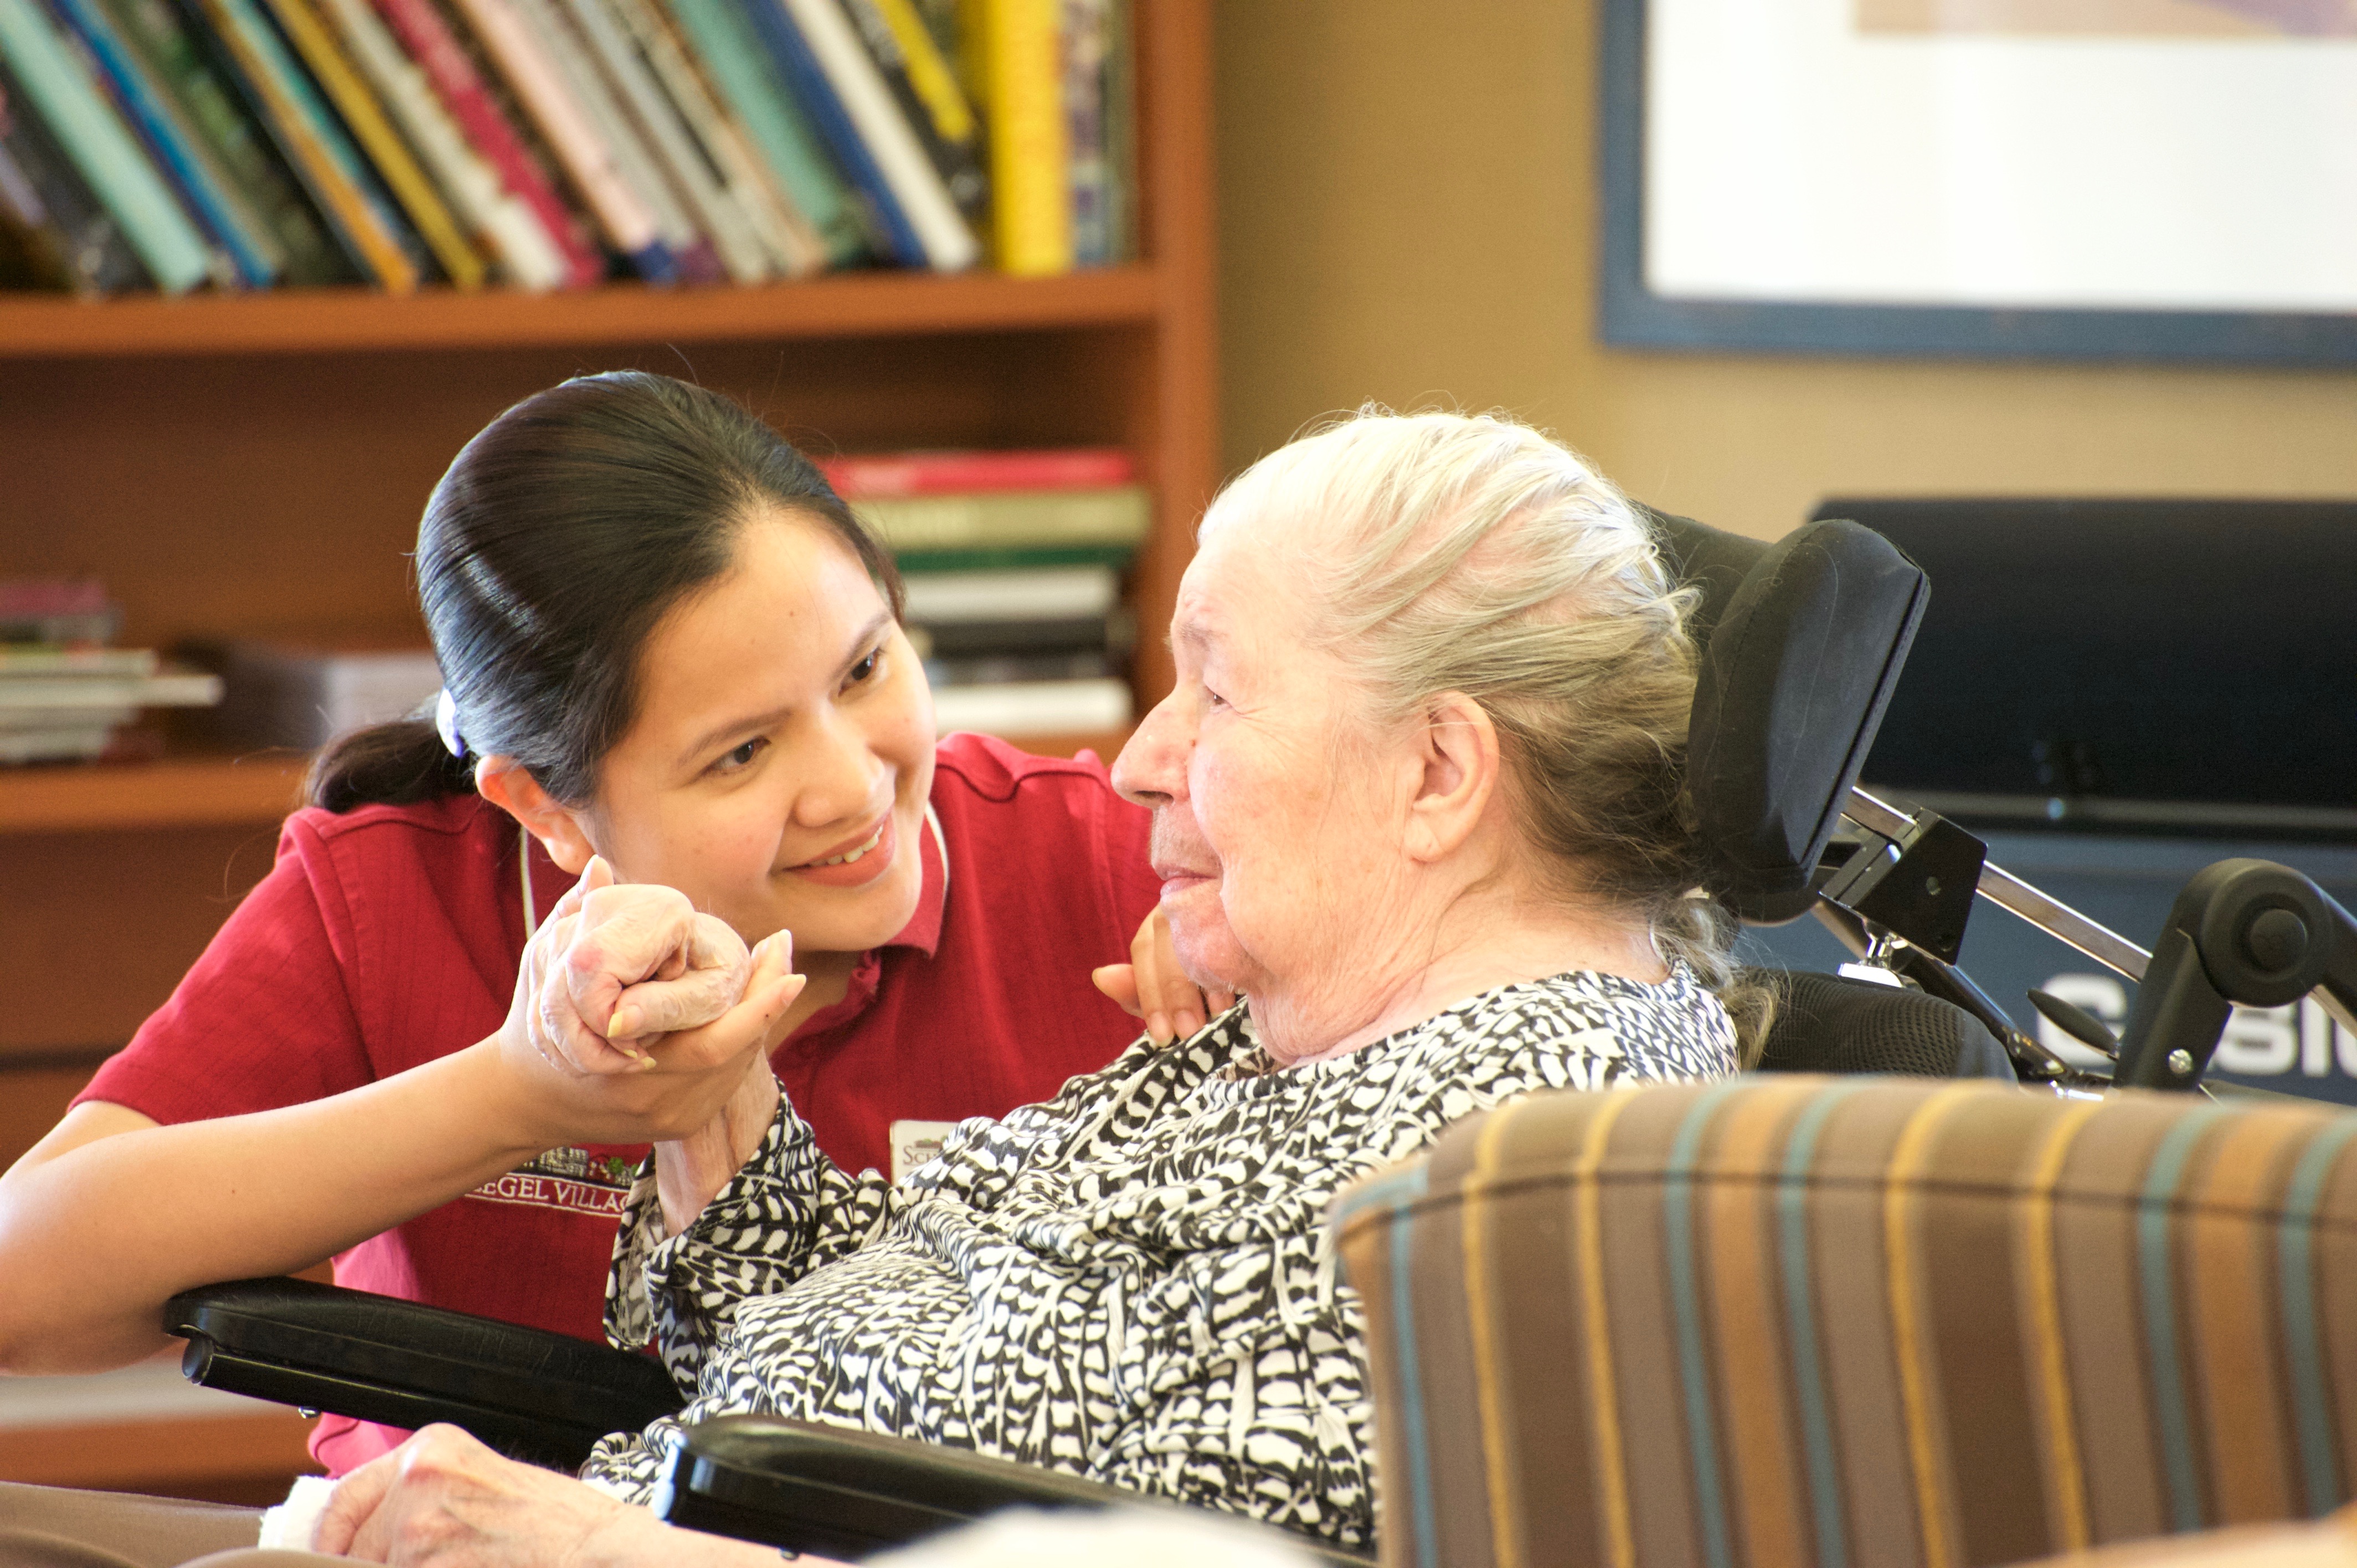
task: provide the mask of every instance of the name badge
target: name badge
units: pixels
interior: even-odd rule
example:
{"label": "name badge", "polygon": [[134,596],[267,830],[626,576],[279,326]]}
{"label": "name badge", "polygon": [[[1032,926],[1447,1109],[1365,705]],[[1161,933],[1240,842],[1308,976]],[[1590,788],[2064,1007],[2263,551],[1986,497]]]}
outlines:
{"label": "name badge", "polygon": [[890,1123],[888,1135],[891,1152],[891,1179],[897,1184],[939,1155],[946,1136],[955,1128],[956,1122],[902,1119]]}

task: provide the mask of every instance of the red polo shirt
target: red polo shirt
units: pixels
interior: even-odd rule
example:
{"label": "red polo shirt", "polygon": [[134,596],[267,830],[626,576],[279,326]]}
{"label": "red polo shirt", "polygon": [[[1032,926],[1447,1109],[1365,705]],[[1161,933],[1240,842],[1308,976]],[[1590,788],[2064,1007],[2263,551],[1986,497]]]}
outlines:
{"label": "red polo shirt", "polygon": [[[957,734],[940,742],[931,801],[941,832],[922,835],[922,894],[908,927],[857,964],[845,999],[809,1018],[772,1056],[785,1090],[838,1165],[889,1168],[891,1125],[996,1114],[1049,1095],[1069,1077],[1100,1068],[1135,1036],[1137,1026],[1089,983],[1092,966],[1122,960],[1159,891],[1147,862],[1148,814],[1114,797],[1100,762],[1032,757],[987,737]],[[121,1104],[166,1124],[249,1112],[339,1093],[464,1047],[495,1032],[506,1015],[525,939],[518,827],[502,812],[469,794],[411,806],[371,806],[340,815],[307,808],[285,821],[274,869],[242,902],[171,997],[78,1098]],[[599,1339],[605,1277],[620,1204],[644,1145],[563,1149],[338,1257],[338,1283]],[[328,1415],[314,1434],[314,1454],[339,1474],[388,1448],[401,1434]],[[536,909],[546,911],[572,883],[533,843],[528,853]]]}

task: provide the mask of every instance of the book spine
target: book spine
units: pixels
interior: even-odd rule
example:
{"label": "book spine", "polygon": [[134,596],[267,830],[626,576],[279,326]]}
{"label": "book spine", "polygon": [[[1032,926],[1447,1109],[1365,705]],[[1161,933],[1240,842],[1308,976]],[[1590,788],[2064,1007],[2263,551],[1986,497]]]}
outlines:
{"label": "book spine", "polygon": [[0,50],[35,110],[43,117],[83,178],[110,210],[161,290],[182,293],[206,279],[210,261],[205,242],[134,139],[47,18],[27,0],[0,0]]}
{"label": "book spine", "polygon": [[157,162],[181,192],[190,211],[222,249],[234,268],[234,280],[258,288],[274,282],[283,269],[285,257],[204,153],[199,142],[152,80],[145,65],[93,0],[52,0],[62,18],[85,47]]}
{"label": "book spine", "polygon": [[1135,547],[1144,541],[1151,516],[1147,495],[1139,486],[1106,489],[886,498],[852,501],[854,512],[895,550],[937,550],[1098,544]]}
{"label": "book spine", "polygon": [[308,0],[264,0],[360,145],[447,276],[462,290],[481,286],[484,263],[467,241],[452,213],[388,120],[375,96],[347,57]]}
{"label": "book spine", "polygon": [[690,130],[681,108],[675,104],[617,15],[626,0],[569,0],[573,15],[608,79],[635,119],[660,166],[686,205],[689,218],[706,238],[729,280],[750,285],[765,280],[770,271],[764,250],[743,209],[723,188],[716,168]]}
{"label": "book spine", "polygon": [[956,730],[974,730],[1010,737],[1030,735],[1070,734],[1118,729],[1129,724],[1135,714],[1133,695],[1125,682],[1105,679],[951,687],[934,693],[937,729],[945,734]]}
{"label": "book spine", "polygon": [[250,0],[190,0],[222,45],[289,160],[345,239],[382,288],[393,294],[414,293],[422,271],[396,221],[367,185],[357,156],[295,60]]}
{"label": "book spine", "polygon": [[425,78],[365,0],[321,0],[327,17],[342,45],[415,151],[477,252],[496,260],[506,278],[530,290],[546,290],[564,281],[565,263],[530,208],[503,189],[496,174],[469,145]]}
{"label": "book spine", "polygon": [[743,0],[742,11],[776,69],[792,102],[804,113],[845,184],[851,203],[884,260],[905,265],[923,265],[923,247],[879,173],[784,0]]}
{"label": "book spine", "polygon": [[980,220],[987,209],[987,181],[982,166],[980,127],[952,71],[908,0],[844,0],[845,10],[893,96],[960,210],[970,220]]}
{"label": "book spine", "polygon": [[802,220],[736,121],[712,95],[653,0],[616,0],[616,11],[709,160],[719,187],[736,205],[768,261],[768,271],[788,277],[803,277],[823,270],[827,262],[822,243]]}
{"label": "book spine", "polygon": [[861,181],[898,215],[899,226],[918,247],[909,261],[942,271],[963,271],[979,258],[979,246],[942,176],[837,0],[771,0],[784,7],[823,78],[821,91],[831,95],[841,131],[865,161]]}
{"label": "book spine", "polygon": [[0,60],[0,150],[5,151],[38,211],[39,234],[27,241],[38,253],[47,253],[57,269],[56,281],[80,293],[104,294],[149,286],[151,279],[111,213],[91,190],[26,98],[4,60]]}
{"label": "book spine", "polygon": [[1108,262],[1117,265],[1137,259],[1137,164],[1135,140],[1135,78],[1131,0],[1108,0],[1106,45],[1103,74],[1103,110],[1106,181],[1104,190]]}
{"label": "book spine", "polygon": [[906,579],[930,574],[1032,569],[1080,565],[1104,565],[1117,570],[1125,568],[1135,553],[1131,546],[1120,545],[1082,544],[1078,545],[957,548],[946,549],[905,549],[895,552],[895,563]]}
{"label": "book spine", "polygon": [[683,209],[638,130],[613,95],[566,11],[568,0],[510,0],[520,16],[533,32],[605,146],[619,175],[638,196],[653,218],[657,235],[670,255],[678,281],[714,282],[724,276],[716,254]]}
{"label": "book spine", "polygon": [[366,269],[303,192],[297,177],[278,153],[259,109],[249,107],[233,62],[215,59],[223,48],[209,28],[185,24],[167,0],[99,0],[122,35],[143,55],[154,78],[202,139],[216,165],[242,195],[285,258],[279,282],[296,284],[341,283],[365,275]]}
{"label": "book spine", "polygon": [[1107,447],[996,451],[952,451],[839,456],[818,459],[818,466],[839,494],[849,499],[888,496],[939,495],[985,491],[1104,489],[1134,483],[1136,463],[1126,450]]}
{"label": "book spine", "polygon": [[1059,30],[1060,0],[980,0],[978,48],[990,132],[995,250],[999,269],[1019,276],[1056,275],[1071,271],[1073,262]]}
{"label": "book spine", "polygon": [[677,269],[657,230],[654,215],[621,176],[605,145],[531,30],[509,0],[457,0],[480,41],[535,122],[608,239],[648,282],[675,282]]}
{"label": "book spine", "polygon": [[1109,264],[1113,254],[1104,94],[1104,74],[1112,0],[1063,0],[1063,100],[1067,144],[1067,188],[1074,265],[1087,267]]}
{"label": "book spine", "polygon": [[865,258],[869,249],[865,228],[841,175],[781,80],[766,46],[746,14],[729,0],[668,0],[671,15],[679,22],[706,71],[737,116],[810,230],[819,237],[831,265],[851,265]]}
{"label": "book spine", "polygon": [[425,75],[477,153],[490,163],[509,194],[525,205],[559,255],[561,286],[587,287],[603,275],[602,258],[576,236],[574,217],[523,145],[513,126],[479,76],[470,59],[430,0],[373,0],[379,13]]}

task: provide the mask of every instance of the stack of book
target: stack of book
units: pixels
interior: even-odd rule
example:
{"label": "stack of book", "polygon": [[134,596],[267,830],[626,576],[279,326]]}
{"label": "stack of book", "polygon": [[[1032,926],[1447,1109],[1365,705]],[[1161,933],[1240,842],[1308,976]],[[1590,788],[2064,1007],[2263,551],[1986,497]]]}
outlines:
{"label": "stack of book", "polygon": [[614,273],[655,283],[757,283],[873,263],[955,272],[990,256],[1006,272],[1038,276],[1127,260],[1135,249],[1127,0],[0,0],[0,285],[93,293],[365,282],[401,294],[428,283],[579,288]]}
{"label": "stack of book", "polygon": [[154,650],[107,647],[120,624],[120,613],[94,582],[0,581],[0,764],[92,760],[121,747],[122,734],[144,707],[208,706],[220,701],[221,682],[210,674],[165,668]]}
{"label": "stack of book", "polygon": [[927,664],[940,730],[977,730],[1007,736],[1091,734],[1122,729],[1135,718],[1125,665],[1136,631],[1121,593],[1121,574],[1149,530],[1150,504],[1127,452],[1087,448],[1036,451],[926,452],[828,459],[822,464],[837,490],[893,552],[905,577],[909,633]]}

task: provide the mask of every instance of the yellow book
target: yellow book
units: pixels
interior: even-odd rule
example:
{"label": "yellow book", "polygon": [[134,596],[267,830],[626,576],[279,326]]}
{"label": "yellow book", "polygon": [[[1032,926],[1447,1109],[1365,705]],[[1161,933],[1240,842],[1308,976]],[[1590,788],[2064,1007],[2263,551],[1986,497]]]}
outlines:
{"label": "yellow book", "polygon": [[296,60],[288,58],[268,22],[248,0],[200,0],[202,12],[263,102],[266,112],[283,136],[283,145],[308,188],[341,230],[381,286],[394,295],[413,293],[419,281],[418,268],[383,221],[329,144],[314,131],[311,112],[317,102],[297,97],[309,94]]}
{"label": "yellow book", "polygon": [[1060,27],[1060,0],[980,0],[979,64],[987,119],[995,252],[999,269],[1013,275],[1039,276],[1065,274],[1073,268],[1066,125],[1063,110]]}
{"label": "yellow book", "polygon": [[383,113],[375,97],[307,0],[266,0],[297,50],[446,274],[461,289],[479,288],[486,276],[485,263],[467,240],[450,210]]}
{"label": "yellow book", "polygon": [[875,7],[901,49],[911,89],[923,102],[943,141],[962,144],[974,134],[974,115],[953,73],[911,0],[875,0]]}

